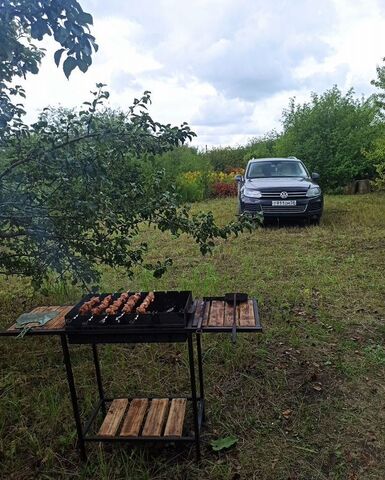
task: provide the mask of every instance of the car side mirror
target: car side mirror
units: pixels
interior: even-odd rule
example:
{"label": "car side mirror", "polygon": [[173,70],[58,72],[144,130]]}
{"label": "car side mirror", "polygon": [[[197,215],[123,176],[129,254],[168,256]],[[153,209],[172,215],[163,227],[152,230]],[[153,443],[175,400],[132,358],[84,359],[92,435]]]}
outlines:
{"label": "car side mirror", "polygon": [[314,180],[318,180],[320,177],[320,175],[318,173],[314,172],[311,174],[311,178]]}
{"label": "car side mirror", "polygon": [[237,182],[242,182],[243,178],[243,176],[238,174],[238,175],[235,176],[236,183]]}

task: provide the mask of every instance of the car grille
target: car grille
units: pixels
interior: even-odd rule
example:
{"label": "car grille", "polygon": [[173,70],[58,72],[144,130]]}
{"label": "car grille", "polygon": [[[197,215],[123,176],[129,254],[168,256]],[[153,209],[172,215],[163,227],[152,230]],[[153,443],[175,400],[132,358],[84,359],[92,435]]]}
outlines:
{"label": "car grille", "polygon": [[285,214],[296,213],[303,213],[306,211],[307,205],[285,206],[272,206],[262,205],[262,211],[265,213]]}
{"label": "car grille", "polygon": [[306,196],[307,190],[299,191],[300,190],[294,191],[290,191],[283,189],[282,190],[274,191],[263,191],[261,190],[262,197],[260,198],[273,198],[271,199],[279,198],[283,198],[280,196],[281,192],[286,192],[288,196],[284,198],[305,198]]}

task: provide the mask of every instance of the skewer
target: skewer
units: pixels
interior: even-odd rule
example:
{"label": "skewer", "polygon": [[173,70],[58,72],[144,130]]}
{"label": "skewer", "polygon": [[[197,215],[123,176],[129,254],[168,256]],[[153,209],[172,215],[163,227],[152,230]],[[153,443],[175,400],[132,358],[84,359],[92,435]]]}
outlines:
{"label": "skewer", "polygon": [[137,313],[142,314],[146,313],[148,308],[155,298],[154,292],[149,292],[141,304],[136,310]]}
{"label": "skewer", "polygon": [[81,305],[79,309],[78,314],[70,321],[76,320],[80,315],[84,315],[85,314],[90,310],[91,310],[94,305],[100,301],[100,297],[98,296],[94,296],[89,300]]}
{"label": "skewer", "polygon": [[92,315],[91,316],[87,321],[87,323],[90,323],[94,317],[96,315],[100,315],[109,305],[112,299],[113,295],[114,294],[110,294],[106,296],[98,306],[94,307],[91,311]]}
{"label": "skewer", "polygon": [[127,301],[124,305],[122,309],[122,313],[117,317],[116,316],[116,320],[119,324],[120,323],[120,319],[126,314],[131,313],[135,306],[138,301],[140,300],[141,294],[142,293],[138,292],[129,297]]}
{"label": "skewer", "polygon": [[113,304],[106,309],[106,315],[101,319],[99,323],[104,324],[109,315],[113,315],[117,313],[117,311],[121,308],[124,303],[124,302],[128,300],[129,296],[128,292],[123,292],[119,297],[119,298],[114,301]]}

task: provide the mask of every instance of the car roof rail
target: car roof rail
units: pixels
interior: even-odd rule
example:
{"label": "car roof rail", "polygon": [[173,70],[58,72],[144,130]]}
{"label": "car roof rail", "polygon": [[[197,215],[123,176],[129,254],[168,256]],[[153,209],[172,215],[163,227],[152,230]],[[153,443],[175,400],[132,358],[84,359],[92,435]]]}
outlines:
{"label": "car roof rail", "polygon": [[286,158],[292,159],[294,159],[298,160],[299,159],[295,156],[289,156]]}

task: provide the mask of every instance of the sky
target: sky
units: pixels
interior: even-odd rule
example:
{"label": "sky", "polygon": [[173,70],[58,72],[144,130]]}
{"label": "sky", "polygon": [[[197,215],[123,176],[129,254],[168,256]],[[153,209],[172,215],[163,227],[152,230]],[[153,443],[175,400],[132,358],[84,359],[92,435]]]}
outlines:
{"label": "sky", "polygon": [[106,83],[111,94],[110,105],[125,110],[145,89],[152,92],[151,116],[157,121],[179,125],[186,120],[198,135],[193,144],[201,148],[242,144],[273,129],[280,130],[281,112],[288,104],[290,98],[295,96],[300,103],[308,100],[312,91],[320,93],[336,84],[344,91],[353,86],[358,96],[374,92],[370,82],[376,75],[376,68],[385,56],[385,0],[192,0],[185,2],[178,0],[79,0],[83,8],[94,16],[93,32],[99,46],[91,67],[86,73],[74,71],[68,81],[54,63],[53,54],[58,47],[51,38],[39,43],[47,50],[38,75],[31,75],[23,82],[27,92],[27,120],[33,121],[40,110],[49,105],[76,106],[89,99],[96,82]]}

